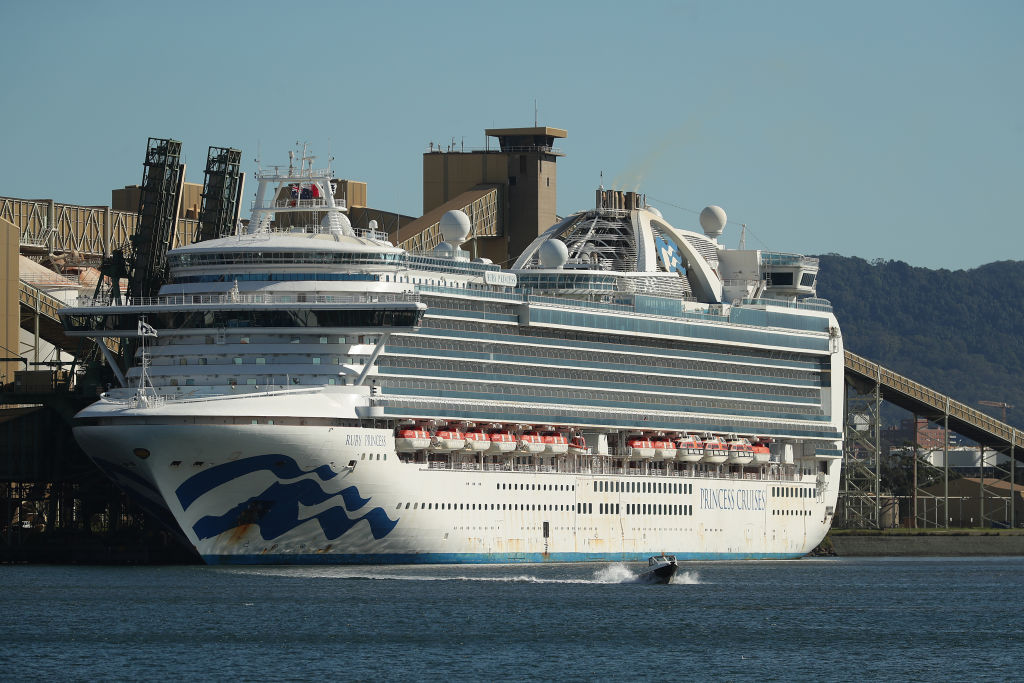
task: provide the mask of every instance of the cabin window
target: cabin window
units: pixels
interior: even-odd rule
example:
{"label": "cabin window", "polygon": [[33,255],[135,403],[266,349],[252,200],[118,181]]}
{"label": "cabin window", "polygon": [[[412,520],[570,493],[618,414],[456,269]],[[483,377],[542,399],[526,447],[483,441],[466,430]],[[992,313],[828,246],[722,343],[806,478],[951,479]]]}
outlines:
{"label": "cabin window", "polygon": [[319,357],[313,357],[312,360],[312,364],[316,365],[320,365],[321,363],[321,358]]}
{"label": "cabin window", "polygon": [[233,360],[233,364],[238,365],[242,364],[242,358],[240,357],[234,357]]}
{"label": "cabin window", "polygon": [[319,343],[324,344],[328,343],[328,337],[324,336],[320,336],[322,337],[319,337]]}
{"label": "cabin window", "polygon": [[204,357],[202,357],[198,359],[198,364],[201,365],[207,365],[208,361],[208,359]]}

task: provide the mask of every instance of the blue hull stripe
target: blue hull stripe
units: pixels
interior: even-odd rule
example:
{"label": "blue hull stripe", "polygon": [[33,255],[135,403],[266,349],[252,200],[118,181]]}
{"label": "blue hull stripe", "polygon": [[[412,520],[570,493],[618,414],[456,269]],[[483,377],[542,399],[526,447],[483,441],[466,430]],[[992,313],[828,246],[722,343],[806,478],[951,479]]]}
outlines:
{"label": "blue hull stripe", "polygon": [[[540,553],[466,553],[346,554],[265,554],[203,555],[204,561],[211,565],[264,565],[315,564],[365,565],[378,564],[511,564],[534,563],[604,562],[646,561],[650,556],[661,553],[652,551],[641,553],[590,553],[568,552],[544,554]],[[678,560],[700,561],[717,560],[799,559],[804,553],[708,553],[675,551],[664,553],[675,555]]]}

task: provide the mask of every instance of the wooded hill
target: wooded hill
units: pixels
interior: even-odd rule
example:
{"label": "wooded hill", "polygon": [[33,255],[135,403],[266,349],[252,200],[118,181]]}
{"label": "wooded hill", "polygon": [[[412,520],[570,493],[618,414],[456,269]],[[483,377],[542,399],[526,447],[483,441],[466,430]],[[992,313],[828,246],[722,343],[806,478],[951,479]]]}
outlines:
{"label": "wooded hill", "polygon": [[1007,412],[1007,423],[1024,429],[1024,261],[1000,261],[969,270],[952,271],[913,267],[901,261],[873,261],[830,254],[821,257],[817,294],[831,301],[841,327],[847,349],[999,419],[1001,410],[979,405],[980,400],[1003,402],[1016,406]]}

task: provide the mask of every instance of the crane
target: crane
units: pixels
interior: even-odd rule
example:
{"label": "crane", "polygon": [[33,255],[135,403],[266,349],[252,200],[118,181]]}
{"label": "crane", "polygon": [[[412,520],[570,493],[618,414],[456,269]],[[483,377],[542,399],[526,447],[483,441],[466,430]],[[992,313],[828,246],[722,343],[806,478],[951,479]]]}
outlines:
{"label": "crane", "polygon": [[1002,410],[1002,422],[1006,423],[1006,416],[1008,408],[1013,410],[1014,406],[1003,402],[998,402],[982,400],[978,400],[978,404],[992,407],[1001,408]]}

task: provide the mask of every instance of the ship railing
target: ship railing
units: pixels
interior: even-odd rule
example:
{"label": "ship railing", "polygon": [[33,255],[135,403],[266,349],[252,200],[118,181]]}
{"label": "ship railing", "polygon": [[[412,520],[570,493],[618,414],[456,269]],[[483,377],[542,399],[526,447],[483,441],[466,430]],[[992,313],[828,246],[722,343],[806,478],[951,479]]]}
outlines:
{"label": "ship railing", "polygon": [[777,252],[771,252],[763,251],[761,254],[761,265],[797,266],[808,267],[818,267],[819,263],[819,259],[814,257],[808,257],[800,254]]}
{"label": "ship railing", "polygon": [[810,298],[798,301],[788,301],[779,299],[763,298],[745,298],[741,300],[741,305],[765,305],[799,309],[824,311],[830,313],[833,309],[831,302],[825,299],[815,298]]}
{"label": "ship railing", "polygon": [[[380,292],[339,295],[279,294],[243,294],[230,292],[223,294],[186,294],[164,295],[153,297],[136,297],[129,302],[120,305],[131,306],[205,306],[213,304],[291,304],[296,303],[313,304],[385,303],[402,302],[418,302],[420,297],[417,292]],[[119,305],[109,298],[80,297],[72,307],[77,308],[109,307]]]}
{"label": "ship railing", "polygon": [[[305,209],[328,209],[328,204],[326,199],[320,198],[314,199],[284,199],[276,200],[260,203],[253,202],[252,206],[253,210]],[[339,208],[344,208],[344,201],[335,200]]]}
{"label": "ship railing", "polygon": [[608,467],[598,463],[576,463],[564,462],[558,465],[527,463],[518,463],[511,461],[481,464],[477,462],[453,462],[446,460],[430,460],[421,464],[428,470],[462,472],[468,471],[489,472],[508,472],[554,474],[582,474],[596,476],[618,475],[633,478],[653,478],[676,477],[691,479],[698,479],[766,481],[799,481],[795,473],[782,471],[728,472],[718,472],[711,470],[677,470],[669,472],[655,468],[645,471],[622,467]]}

